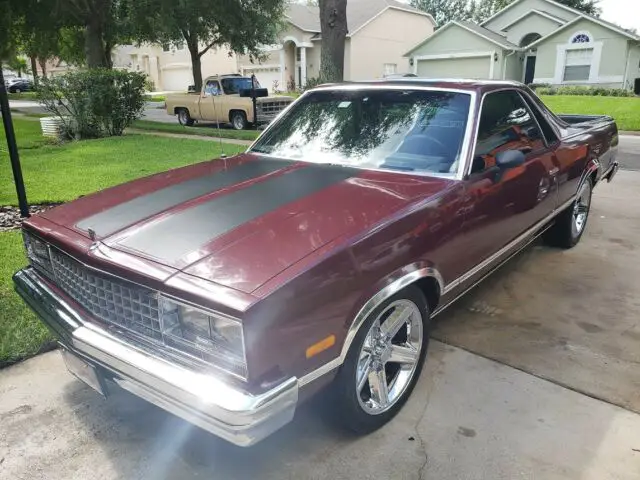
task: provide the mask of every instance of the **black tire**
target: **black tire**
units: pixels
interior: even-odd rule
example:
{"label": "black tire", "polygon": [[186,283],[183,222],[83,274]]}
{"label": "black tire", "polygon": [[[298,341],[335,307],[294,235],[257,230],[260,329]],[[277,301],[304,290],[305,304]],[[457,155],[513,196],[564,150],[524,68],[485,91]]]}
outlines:
{"label": "black tire", "polygon": [[184,126],[191,126],[194,124],[194,120],[191,117],[189,112],[186,108],[182,108],[177,111],[178,119],[179,123]]}
{"label": "black tire", "polygon": [[[551,246],[568,249],[574,247],[580,240],[586,228],[590,210],[593,185],[591,178],[587,177],[581,186],[574,202],[566,209],[558,215],[553,226],[546,231],[543,238],[546,243]],[[584,212],[585,216],[580,228],[577,227],[577,215]]]}
{"label": "black tire", "polygon": [[243,130],[248,126],[247,118],[245,113],[241,111],[233,111],[230,115],[230,120],[231,124],[235,130]]}
{"label": "black tire", "polygon": [[[388,299],[371,313],[363,324],[351,345],[348,354],[335,379],[331,389],[332,401],[331,409],[332,415],[339,425],[358,434],[367,434],[383,426],[395,416],[406,402],[419,378],[424,362],[428,346],[430,321],[428,305],[422,291],[414,286],[410,286]],[[362,394],[356,386],[356,380],[358,361],[366,338],[374,322],[390,305],[399,300],[409,300],[417,306],[422,316],[422,343],[413,375],[405,389],[389,409],[380,413],[374,414],[366,412],[360,400]]]}

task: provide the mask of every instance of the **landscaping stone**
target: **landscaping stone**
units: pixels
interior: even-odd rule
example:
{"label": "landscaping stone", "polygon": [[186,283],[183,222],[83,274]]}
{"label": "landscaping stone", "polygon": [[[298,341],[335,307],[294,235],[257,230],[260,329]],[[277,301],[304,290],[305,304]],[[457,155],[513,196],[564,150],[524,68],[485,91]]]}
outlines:
{"label": "landscaping stone", "polygon": [[[14,206],[0,206],[0,232],[12,230],[21,228],[22,220],[20,214],[19,208]],[[31,215],[39,214],[60,204],[56,203],[54,204],[50,204],[30,205],[29,210]]]}

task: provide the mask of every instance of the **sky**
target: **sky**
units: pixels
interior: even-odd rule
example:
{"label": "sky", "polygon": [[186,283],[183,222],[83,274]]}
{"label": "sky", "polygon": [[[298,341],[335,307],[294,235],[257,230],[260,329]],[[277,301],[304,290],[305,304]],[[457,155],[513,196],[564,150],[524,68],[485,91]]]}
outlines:
{"label": "sky", "polygon": [[618,24],[625,28],[636,28],[640,34],[640,9],[639,0],[601,0],[598,4],[602,11],[601,17],[605,20]]}

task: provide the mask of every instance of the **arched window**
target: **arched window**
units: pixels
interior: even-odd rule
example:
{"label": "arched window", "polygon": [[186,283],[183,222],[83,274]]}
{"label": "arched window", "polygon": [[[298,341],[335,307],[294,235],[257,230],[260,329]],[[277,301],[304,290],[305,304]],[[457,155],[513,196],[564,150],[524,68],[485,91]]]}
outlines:
{"label": "arched window", "polygon": [[525,35],[520,42],[520,47],[525,47],[536,41],[542,37],[540,34],[536,33],[530,33],[526,35]]}
{"label": "arched window", "polygon": [[572,36],[571,41],[570,43],[575,44],[586,43],[590,43],[591,39],[590,35],[586,32],[578,32]]}

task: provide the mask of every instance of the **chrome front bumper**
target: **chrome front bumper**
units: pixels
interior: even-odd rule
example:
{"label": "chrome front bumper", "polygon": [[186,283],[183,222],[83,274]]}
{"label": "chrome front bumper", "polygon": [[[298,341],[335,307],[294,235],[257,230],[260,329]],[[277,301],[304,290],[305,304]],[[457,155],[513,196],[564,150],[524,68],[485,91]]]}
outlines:
{"label": "chrome front bumper", "polygon": [[84,319],[67,301],[51,289],[43,279],[29,266],[13,276],[16,290],[57,336],[63,347],[74,353],[91,365],[110,372],[109,378],[126,390],[236,445],[249,446],[258,442],[292,420],[298,400],[298,380],[294,377],[259,395],[254,395],[222,381],[213,375],[191,370],[154,355],[131,344]]}

